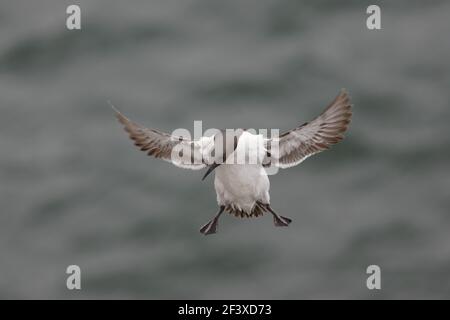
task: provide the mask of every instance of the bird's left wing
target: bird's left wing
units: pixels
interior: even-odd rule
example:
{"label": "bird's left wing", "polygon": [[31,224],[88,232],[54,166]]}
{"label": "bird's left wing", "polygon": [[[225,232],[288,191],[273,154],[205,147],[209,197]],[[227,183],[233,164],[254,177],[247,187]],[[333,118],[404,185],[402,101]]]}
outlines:
{"label": "bird's left wing", "polygon": [[297,165],[310,156],[327,149],[332,145],[337,143],[344,138],[343,134],[347,129],[352,117],[350,98],[346,91],[342,90],[340,93],[320,115],[313,120],[283,134],[276,138],[266,140],[266,148],[270,156],[266,157],[265,161],[266,165],[274,165],[283,168],[287,168]]}
{"label": "bird's left wing", "polygon": [[172,163],[176,166],[189,169],[198,170],[203,168],[206,166],[203,162],[201,148],[202,150],[202,145],[200,141],[196,141],[180,137],[176,137],[170,134],[154,129],[150,129],[142,126],[130,120],[114,108],[117,118],[121,124],[123,124],[125,131],[128,132],[130,138],[134,141],[136,146],[149,155]]}

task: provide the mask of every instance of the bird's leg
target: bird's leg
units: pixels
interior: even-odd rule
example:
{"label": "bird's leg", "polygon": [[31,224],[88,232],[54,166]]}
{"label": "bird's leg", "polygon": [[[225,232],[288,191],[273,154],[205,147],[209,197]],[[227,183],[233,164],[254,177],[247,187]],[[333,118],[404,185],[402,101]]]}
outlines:
{"label": "bird's leg", "polygon": [[288,226],[292,221],[292,220],[286,217],[279,215],[273,210],[269,204],[266,204],[266,208],[272,213],[274,220],[274,225],[277,226]]}
{"label": "bird's leg", "polygon": [[205,235],[212,234],[216,233],[217,229],[218,221],[220,216],[223,212],[225,208],[225,206],[220,206],[219,210],[215,217],[207,223],[202,227],[201,226],[200,232]]}

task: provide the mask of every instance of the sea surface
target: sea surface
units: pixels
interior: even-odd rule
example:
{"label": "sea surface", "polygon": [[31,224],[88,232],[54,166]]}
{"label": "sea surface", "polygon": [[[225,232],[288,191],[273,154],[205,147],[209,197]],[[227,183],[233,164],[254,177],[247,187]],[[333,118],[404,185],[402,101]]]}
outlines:
{"label": "sea surface", "polygon": [[[366,8],[372,1],[217,0],[41,1],[2,0],[0,10],[0,299],[100,298],[105,299],[385,299],[450,298],[450,1],[376,1],[381,8],[382,30],[366,29]],[[275,128],[286,131],[314,118],[343,88],[350,92],[354,105],[353,121],[345,140],[331,149],[271,177],[271,201],[275,211],[294,220],[288,228],[275,228],[270,216],[246,220],[223,214],[217,235],[205,237],[197,231],[218,210],[212,176],[201,182],[203,172],[183,170],[149,157],[135,149],[115,119],[108,101],[138,123],[168,132],[178,128],[193,130],[195,120],[203,120],[203,128]],[[66,7],[71,4],[81,5],[81,30],[66,29]],[[81,269],[81,290],[66,289],[66,267],[77,264]],[[370,264],[381,267],[381,290],[368,290],[366,269]]]}

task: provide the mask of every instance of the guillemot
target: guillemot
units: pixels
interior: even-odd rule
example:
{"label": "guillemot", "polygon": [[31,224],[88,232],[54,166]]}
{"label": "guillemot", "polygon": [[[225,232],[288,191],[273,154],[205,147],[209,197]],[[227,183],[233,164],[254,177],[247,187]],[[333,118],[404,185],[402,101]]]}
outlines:
{"label": "guillemot", "polygon": [[275,226],[288,226],[293,220],[277,214],[271,207],[269,194],[270,182],[266,171],[266,167],[288,168],[299,164],[307,158],[326,149],[342,140],[351,120],[352,114],[349,94],[343,88],[339,94],[317,118],[276,137],[266,138],[262,135],[252,133],[248,130],[243,129],[221,130],[211,136],[204,136],[196,140],[144,127],[130,120],[114,108],[116,116],[137,146],[151,156],[168,161],[179,167],[197,170],[207,168],[204,178],[214,171],[215,175],[214,183],[219,209],[214,218],[200,228],[200,232],[205,235],[216,233],[219,218],[224,211],[239,217],[258,217],[267,212],[272,214]]}

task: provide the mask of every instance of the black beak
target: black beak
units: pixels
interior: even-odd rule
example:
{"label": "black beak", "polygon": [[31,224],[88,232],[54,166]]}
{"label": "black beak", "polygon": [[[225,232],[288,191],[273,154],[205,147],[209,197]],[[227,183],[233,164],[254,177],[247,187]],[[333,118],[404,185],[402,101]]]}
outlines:
{"label": "black beak", "polygon": [[204,176],[203,175],[202,182],[211,172],[215,171],[213,170],[219,166],[221,165],[216,163],[215,163],[211,165],[210,165],[207,171]]}

